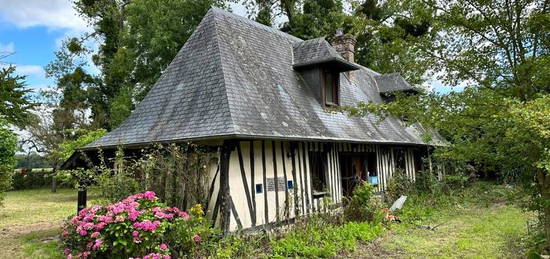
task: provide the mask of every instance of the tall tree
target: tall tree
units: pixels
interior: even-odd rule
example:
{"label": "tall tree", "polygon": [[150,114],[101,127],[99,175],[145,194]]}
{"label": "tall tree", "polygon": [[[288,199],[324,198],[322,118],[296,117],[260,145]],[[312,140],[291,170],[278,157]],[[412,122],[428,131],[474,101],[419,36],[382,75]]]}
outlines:
{"label": "tall tree", "polygon": [[83,36],[82,44],[88,39],[98,39],[100,43],[99,50],[93,54],[93,60],[95,64],[101,71],[95,83],[88,87],[88,100],[92,108],[94,124],[109,130],[119,125],[130,113],[134,108],[135,104],[142,99],[191,34],[211,6],[219,6],[224,7],[227,1],[217,0],[181,0],[177,1],[145,0],[102,0],[98,1],[76,0],[75,5],[76,9],[95,29],[93,34]]}
{"label": "tall tree", "polygon": [[433,35],[431,46],[421,49],[423,56],[427,58],[431,69],[441,71],[438,76],[450,85],[464,84],[469,85],[465,90],[444,95],[432,93],[415,96],[399,95],[395,102],[379,105],[364,103],[349,109],[352,113],[364,114],[374,112],[384,116],[389,114],[408,118],[410,123],[418,122],[436,129],[451,142],[448,147],[438,149],[436,154],[441,157],[475,165],[480,171],[507,179],[524,179],[536,183],[532,201],[535,208],[544,216],[541,218],[550,248],[550,169],[548,160],[550,147],[550,75],[550,12],[547,0],[494,1],[474,0],[442,1],[421,0],[413,8],[421,6],[431,14],[430,24]]}
{"label": "tall tree", "polygon": [[9,128],[8,123],[4,120],[0,118],[0,206],[2,206],[3,192],[10,189],[11,185],[11,177],[13,172],[13,168],[16,162],[15,155],[17,148],[17,137]]}
{"label": "tall tree", "polygon": [[33,107],[33,103],[30,101],[29,96],[30,90],[25,88],[25,77],[23,76],[15,75],[15,66],[10,66],[6,68],[0,68],[0,119],[4,120],[8,123],[16,126],[23,127],[29,120],[31,116],[30,112]]}

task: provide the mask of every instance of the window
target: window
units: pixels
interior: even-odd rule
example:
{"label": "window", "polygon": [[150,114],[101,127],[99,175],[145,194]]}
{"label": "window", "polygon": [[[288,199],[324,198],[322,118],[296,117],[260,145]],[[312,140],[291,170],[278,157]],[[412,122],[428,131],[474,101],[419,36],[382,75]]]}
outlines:
{"label": "window", "polygon": [[324,192],[327,188],[326,175],[325,170],[327,162],[327,152],[309,152],[309,163],[311,172],[312,182],[312,187],[313,191],[318,192]]}
{"label": "window", "polygon": [[394,153],[394,158],[395,166],[396,168],[404,171],[405,169],[406,171],[405,153],[405,149],[401,148],[395,148],[393,149]]}
{"label": "window", "polygon": [[323,85],[324,101],[326,106],[335,106],[339,105],[339,73],[332,72],[328,71],[326,71],[325,73],[324,71]]}

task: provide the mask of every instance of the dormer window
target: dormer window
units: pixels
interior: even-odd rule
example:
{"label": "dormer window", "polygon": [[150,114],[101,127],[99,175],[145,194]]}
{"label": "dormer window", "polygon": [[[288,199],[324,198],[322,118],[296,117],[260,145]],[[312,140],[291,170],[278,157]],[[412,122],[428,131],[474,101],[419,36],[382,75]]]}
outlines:
{"label": "dormer window", "polygon": [[339,73],[331,71],[324,71],[323,74],[322,86],[324,99],[324,104],[327,106],[338,106],[340,102],[339,101]]}

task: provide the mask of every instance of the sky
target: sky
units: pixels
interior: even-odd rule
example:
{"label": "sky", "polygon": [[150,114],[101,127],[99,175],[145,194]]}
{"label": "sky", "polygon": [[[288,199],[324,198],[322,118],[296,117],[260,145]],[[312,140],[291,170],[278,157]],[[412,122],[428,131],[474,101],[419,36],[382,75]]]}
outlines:
{"label": "sky", "polygon": [[[63,39],[73,36],[77,36],[92,30],[88,25],[75,11],[70,0],[0,0],[0,53],[13,53],[1,62],[16,65],[17,74],[27,76],[27,87],[37,89],[55,85],[53,79],[45,77],[44,67],[54,59],[54,53],[60,45]],[[437,91],[446,92],[451,90],[436,80],[430,83]],[[246,17],[246,11],[241,4],[233,4],[231,9],[236,13]],[[8,65],[0,64],[0,67]]]}

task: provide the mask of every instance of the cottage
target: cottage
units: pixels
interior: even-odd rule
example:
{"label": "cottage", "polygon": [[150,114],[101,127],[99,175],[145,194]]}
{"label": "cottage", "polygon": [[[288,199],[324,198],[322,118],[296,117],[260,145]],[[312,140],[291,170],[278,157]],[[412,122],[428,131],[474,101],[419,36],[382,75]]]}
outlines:
{"label": "cottage", "polygon": [[[368,179],[383,192],[394,171],[401,169],[413,180],[422,167],[422,157],[433,143],[427,143],[422,136],[429,132],[419,125],[406,127],[400,119],[392,117],[381,120],[375,116],[353,117],[337,112],[327,112],[328,107],[356,104],[361,101],[379,103],[390,101],[395,91],[416,92],[415,88],[410,86],[399,74],[380,74],[354,62],[354,38],[339,34],[329,43],[323,38],[303,40],[217,8],[212,8],[145,98],[121,126],[87,146],[83,150],[124,148],[133,149],[156,143],[192,142],[211,147],[213,151],[219,153],[219,163],[211,167],[210,203],[207,214],[225,231],[262,228],[290,221],[298,215],[313,213],[321,208],[323,202],[338,205],[349,194],[358,178]],[[435,133],[433,141],[441,139]]]}

